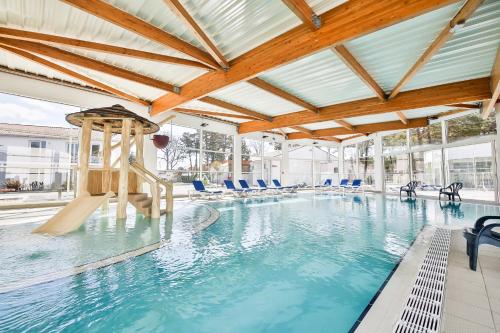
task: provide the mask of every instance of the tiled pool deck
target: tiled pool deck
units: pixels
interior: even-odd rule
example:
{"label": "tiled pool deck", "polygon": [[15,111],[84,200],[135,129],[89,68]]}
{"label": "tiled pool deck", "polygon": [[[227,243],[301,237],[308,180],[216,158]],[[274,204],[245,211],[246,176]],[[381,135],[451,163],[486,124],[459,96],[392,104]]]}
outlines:
{"label": "tiled pool deck", "polygon": [[476,273],[468,268],[468,258],[465,252],[465,241],[460,231],[453,231],[448,262],[448,269],[445,296],[444,311],[441,328],[441,332],[451,333],[458,332],[493,332],[500,332],[500,249],[487,245],[482,245],[480,249],[478,269]]}
{"label": "tiled pool deck", "polygon": [[[440,333],[500,333],[500,249],[487,245],[481,246],[480,251],[478,268],[476,272],[469,269],[468,260],[465,249],[465,240],[460,229],[452,231],[446,282],[444,304],[444,311],[441,322]],[[416,240],[381,293],[357,328],[355,333],[392,333],[399,316],[415,279],[419,267],[427,251],[433,232],[433,227],[427,227]]]}

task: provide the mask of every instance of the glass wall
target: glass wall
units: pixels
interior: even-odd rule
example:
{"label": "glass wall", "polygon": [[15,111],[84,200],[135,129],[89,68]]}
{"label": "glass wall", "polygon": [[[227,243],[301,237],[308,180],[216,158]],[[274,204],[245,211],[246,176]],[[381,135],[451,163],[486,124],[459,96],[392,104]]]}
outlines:
{"label": "glass wall", "polygon": [[[495,116],[491,115],[488,119],[484,120],[477,114],[470,114],[445,121],[439,121],[424,128],[406,130],[382,137],[386,191],[396,190],[411,179],[420,182],[417,191],[426,191],[428,195],[437,196],[439,188],[448,185],[453,182],[462,182],[464,187],[461,193],[464,198],[484,200],[494,200],[495,182],[494,160],[495,156],[493,143],[496,132]],[[442,135],[444,128],[446,135]]]}
{"label": "glass wall", "polygon": [[257,140],[245,138],[242,138],[241,143],[242,165],[242,178],[246,180],[251,185],[257,185],[257,179],[262,179],[262,154],[263,150],[262,144],[262,140]]}
{"label": "glass wall", "polygon": [[233,159],[234,143],[233,136],[209,131],[203,130],[202,141],[202,152],[203,156],[202,163],[202,178],[205,183],[220,185],[223,185],[225,179],[232,179],[233,171]]}
{"label": "glass wall", "polygon": [[191,188],[191,182],[196,179],[201,179],[207,185],[222,186],[225,179],[232,179],[233,175],[233,159],[234,143],[233,136],[204,130],[202,131],[191,128],[170,124],[163,127],[160,133],[170,136],[170,141],[166,148],[157,151],[157,166],[160,176],[173,181],[175,185],[174,189],[177,194],[184,193]]}
{"label": "glass wall", "polygon": [[289,168],[288,183],[293,184],[302,184],[313,185],[313,156],[312,154],[313,150],[313,146],[294,144],[289,145]]}
{"label": "glass wall", "polygon": [[166,148],[157,150],[157,168],[161,177],[168,179],[178,184],[190,184],[192,180],[199,179],[200,175],[200,131],[195,129],[174,125],[163,126],[160,134],[169,135],[170,139],[169,143]]}
{"label": "glass wall", "polygon": [[338,156],[338,147],[313,146],[314,171],[315,179],[315,184],[323,184],[326,179],[331,179],[334,184],[338,184],[339,180],[338,169],[339,165]]}
{"label": "glass wall", "polygon": [[357,153],[356,146],[354,143],[353,145],[345,146],[343,149],[343,160],[344,164],[343,177],[349,179],[347,180],[352,181],[356,177],[357,165],[356,167],[357,161]]}
{"label": "glass wall", "polygon": [[496,129],[495,114],[491,113],[489,117],[485,120],[478,114],[473,114],[465,116],[452,119],[447,121],[447,137],[448,143],[451,143],[468,138],[482,136],[492,134],[496,134]]}
{"label": "glass wall", "polygon": [[412,169],[413,175],[412,179],[421,182],[423,190],[427,186],[432,186],[429,189],[441,186],[442,182],[442,152],[440,148],[439,150],[423,151],[419,152],[415,152],[411,154],[412,158]]}
{"label": "glass wall", "polygon": [[494,191],[495,177],[493,167],[492,143],[484,143],[482,144],[471,145],[449,148],[445,149],[446,163],[445,165],[446,169],[448,183],[457,182],[462,182],[465,198],[475,194],[473,199],[494,200]]}
{"label": "glass wall", "polygon": [[374,140],[367,140],[358,144],[358,178],[362,179],[363,183],[368,186],[372,186],[375,184],[374,175],[374,159],[375,155],[374,146]]}
{"label": "glass wall", "polygon": [[409,182],[410,178],[410,171],[409,167],[408,154],[400,154],[396,155],[392,155],[384,156],[384,164],[385,182],[386,190],[398,190],[400,186],[405,185]]}
{"label": "glass wall", "polygon": [[271,184],[273,179],[277,179],[281,181],[281,161],[283,156],[282,153],[282,143],[276,142],[263,141],[263,178],[268,185]]}

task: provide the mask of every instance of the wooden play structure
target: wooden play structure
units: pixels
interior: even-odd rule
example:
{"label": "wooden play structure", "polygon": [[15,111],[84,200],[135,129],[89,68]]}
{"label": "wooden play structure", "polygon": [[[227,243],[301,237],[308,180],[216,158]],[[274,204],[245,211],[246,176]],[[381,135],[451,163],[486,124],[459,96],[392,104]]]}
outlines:
{"label": "wooden play structure", "polygon": [[[109,198],[117,196],[117,208],[116,215],[117,219],[127,219],[126,207],[128,202],[135,206],[140,213],[157,220],[163,212],[172,213],[173,208],[172,183],[163,180],[144,167],[144,135],[155,133],[160,129],[158,125],[126,109],[119,104],[114,106],[83,111],[67,115],[66,119],[69,123],[82,128],[79,143],[79,155],[78,178],[76,193],[76,198],[55,215],[48,222],[37,228],[32,232],[56,235],[62,235],[78,229],[94,211],[100,207],[107,210]],[[93,130],[103,132],[103,168],[89,168],[91,134]],[[119,163],[119,168],[113,168],[111,161],[111,153],[113,149],[120,147],[120,154],[118,160],[113,165]],[[166,203],[166,209],[162,211],[160,206],[162,187],[164,187]],[[112,134],[121,134],[121,142],[113,148],[112,143]],[[128,161],[132,144],[136,147],[134,161]],[[148,184],[151,196],[143,192],[144,182]]]}

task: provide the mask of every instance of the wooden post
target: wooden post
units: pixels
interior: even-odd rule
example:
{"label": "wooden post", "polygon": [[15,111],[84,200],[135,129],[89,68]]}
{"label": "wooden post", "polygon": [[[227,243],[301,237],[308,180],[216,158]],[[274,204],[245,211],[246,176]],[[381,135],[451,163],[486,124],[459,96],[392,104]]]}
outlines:
{"label": "wooden post", "polygon": [[151,216],[152,219],[159,219],[161,214],[160,209],[160,201],[161,197],[160,191],[160,187],[158,182],[154,183],[156,184],[151,184],[150,188],[151,190],[152,197]]}
{"label": "wooden post", "polygon": [[166,186],[166,212],[168,213],[172,213],[173,211],[173,186],[172,182],[168,182],[169,186]]}
{"label": "wooden post", "polygon": [[[138,164],[142,167],[144,167],[144,137],[143,124],[139,121],[136,120],[134,123],[135,133],[136,156],[135,160],[137,164]],[[143,179],[138,174],[137,179],[137,192],[142,193],[143,191],[142,185],[143,183]]]}
{"label": "wooden post", "polygon": [[[111,189],[111,146],[112,126],[111,122],[105,122],[104,125],[103,150],[103,162],[102,185],[102,193],[108,193]],[[106,200],[102,207],[106,211],[108,207],[108,200]]]}
{"label": "wooden post", "polygon": [[111,189],[111,149],[111,141],[112,131],[111,133],[112,123],[108,122],[104,124],[103,152],[103,171],[102,187],[103,193],[108,193]]}
{"label": "wooden post", "polygon": [[127,217],[126,211],[128,200],[128,179],[129,165],[130,141],[131,123],[131,119],[123,119],[122,122],[121,138],[120,165],[119,176],[118,193],[117,216],[118,219],[123,219]]}
{"label": "wooden post", "polygon": [[77,196],[79,196],[83,193],[87,192],[88,178],[89,163],[90,147],[92,127],[92,119],[84,119],[82,125],[80,140],[79,151],[79,168],[78,179]]}

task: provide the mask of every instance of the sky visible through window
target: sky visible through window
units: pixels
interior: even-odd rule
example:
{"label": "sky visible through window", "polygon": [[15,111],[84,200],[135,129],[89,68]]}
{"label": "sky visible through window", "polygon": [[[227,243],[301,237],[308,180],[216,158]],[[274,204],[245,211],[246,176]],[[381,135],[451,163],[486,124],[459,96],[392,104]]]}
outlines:
{"label": "sky visible through window", "polygon": [[60,127],[72,127],[65,119],[66,114],[79,111],[78,107],[71,106],[34,99],[7,94],[0,93],[0,123],[32,125]]}

